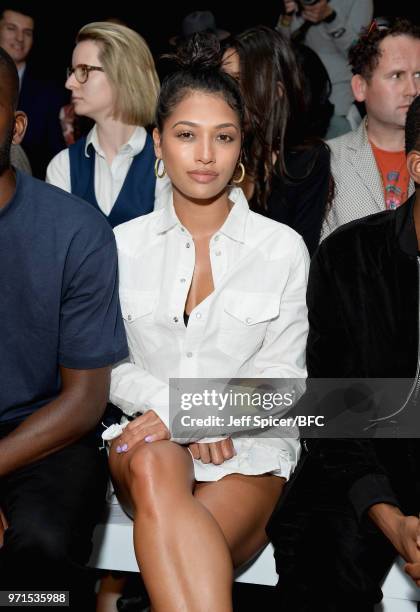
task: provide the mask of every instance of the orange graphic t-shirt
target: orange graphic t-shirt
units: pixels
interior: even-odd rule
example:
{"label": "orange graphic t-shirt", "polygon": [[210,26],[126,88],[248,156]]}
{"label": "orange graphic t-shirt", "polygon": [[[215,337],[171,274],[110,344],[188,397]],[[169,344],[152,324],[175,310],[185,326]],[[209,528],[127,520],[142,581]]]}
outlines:
{"label": "orange graphic t-shirt", "polygon": [[408,195],[409,177],[406,161],[406,156],[404,151],[387,151],[380,149],[370,142],[375,158],[377,166],[380,172],[384,189],[385,206],[387,210],[394,210],[407,200]]}

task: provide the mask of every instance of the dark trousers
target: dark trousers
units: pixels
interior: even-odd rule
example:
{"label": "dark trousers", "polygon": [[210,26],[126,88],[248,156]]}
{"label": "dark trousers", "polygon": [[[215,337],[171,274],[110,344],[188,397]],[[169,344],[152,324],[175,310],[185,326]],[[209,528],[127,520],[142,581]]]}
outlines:
{"label": "dark trousers", "polygon": [[287,612],[373,612],[374,604],[382,599],[380,584],[397,554],[390,543],[368,518],[359,523],[347,497],[323,477],[324,472],[319,457],[315,455],[304,455],[299,465],[267,526],[267,532],[275,547],[276,566],[279,577],[277,588],[278,611]]}
{"label": "dark trousers", "polygon": [[[70,609],[80,611],[94,610],[93,604],[94,600],[91,571],[85,567],[91,552],[91,538],[94,526],[98,522],[104,503],[108,474],[106,452],[98,450],[98,442],[92,435],[0,479],[0,505],[8,523],[3,546],[0,550],[0,590],[70,590]],[[17,424],[0,425],[0,438],[6,436]]]}

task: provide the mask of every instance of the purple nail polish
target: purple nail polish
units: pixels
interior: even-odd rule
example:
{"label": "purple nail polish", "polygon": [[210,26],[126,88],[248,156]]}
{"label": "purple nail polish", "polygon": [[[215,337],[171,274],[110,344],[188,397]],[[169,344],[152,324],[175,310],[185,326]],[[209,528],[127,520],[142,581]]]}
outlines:
{"label": "purple nail polish", "polygon": [[121,448],[121,452],[126,452],[128,449],[128,444],[126,443],[124,444],[123,444]]}
{"label": "purple nail polish", "polygon": [[116,452],[119,453],[121,453],[121,446],[117,446],[116,448]]}
{"label": "purple nail polish", "polygon": [[152,441],[153,438],[152,435],[149,435],[144,438],[145,442],[149,442],[148,443]]}

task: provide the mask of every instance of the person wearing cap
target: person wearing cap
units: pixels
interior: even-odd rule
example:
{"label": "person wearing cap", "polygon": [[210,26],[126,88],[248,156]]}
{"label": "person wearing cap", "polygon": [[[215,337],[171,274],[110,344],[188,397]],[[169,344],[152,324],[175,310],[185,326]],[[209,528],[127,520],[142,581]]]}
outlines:
{"label": "person wearing cap", "polygon": [[181,35],[172,36],[169,41],[172,46],[177,46],[187,40],[192,34],[200,32],[207,32],[215,34],[219,40],[224,40],[230,36],[230,32],[217,28],[214,14],[210,11],[195,11],[186,15],[182,22],[181,31],[182,31]]}

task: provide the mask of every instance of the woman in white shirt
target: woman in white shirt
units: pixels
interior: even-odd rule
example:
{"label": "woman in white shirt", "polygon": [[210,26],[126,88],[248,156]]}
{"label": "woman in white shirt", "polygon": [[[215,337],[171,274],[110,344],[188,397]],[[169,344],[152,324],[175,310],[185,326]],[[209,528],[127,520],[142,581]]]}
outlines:
{"label": "woman in white shirt", "polygon": [[[308,257],[302,238],[291,229],[250,211],[241,189],[231,189],[232,182],[239,183],[244,173],[240,158],[244,120],[241,98],[235,80],[220,70],[221,56],[217,41],[195,34],[187,48],[177,57],[181,68],[164,82],[158,104],[154,137],[158,176],[167,173],[173,185],[164,208],[120,226],[115,231],[119,253],[120,297],[130,349],[130,358],[113,368],[110,399],[128,415],[136,415],[110,447],[110,466],[119,500],[134,518],[134,550],[155,612],[175,610],[232,610],[231,593],[233,570],[256,554],[266,544],[265,525],[297,460],[300,446],[296,438],[269,437],[255,438],[245,435],[204,438],[192,434],[187,445],[172,439],[169,412],[169,378],[304,378],[307,319],[305,299]],[[113,430],[104,433],[105,440],[113,437]]]}
{"label": "woman in white shirt", "polygon": [[152,139],[144,127],[152,123],[159,89],[159,82],[151,52],[141,36],[126,26],[109,22],[96,22],[84,26],[78,33],[65,87],[71,91],[76,114],[86,116],[94,120],[95,124],[89,134],[55,156],[48,166],[46,181],[51,183],[88,201],[103,213],[113,227],[124,222],[153,210],[155,198],[163,187],[162,182],[156,183],[153,168],[155,161]]}

